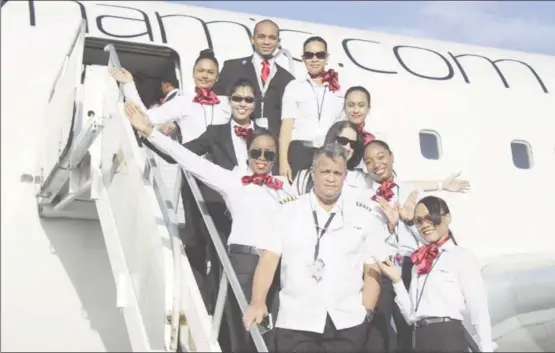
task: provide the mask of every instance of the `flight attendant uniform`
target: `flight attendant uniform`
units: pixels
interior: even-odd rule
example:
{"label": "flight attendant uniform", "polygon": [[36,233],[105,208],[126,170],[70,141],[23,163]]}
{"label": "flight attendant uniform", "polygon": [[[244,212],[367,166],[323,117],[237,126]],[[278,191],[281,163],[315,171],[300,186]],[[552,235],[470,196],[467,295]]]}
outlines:
{"label": "flight attendant uniform", "polygon": [[195,95],[187,104],[183,113],[179,118],[174,120],[175,124],[179,129],[181,136],[181,143],[185,143],[195,139],[205,132],[209,125],[220,125],[229,122],[231,115],[231,111],[227,97],[220,96],[216,96],[214,91],[205,89],[195,88]]}
{"label": "flight attendant uniform", "polygon": [[[385,276],[381,277],[381,290],[374,318],[370,330],[367,346],[369,351],[380,352],[390,352],[395,351],[396,347],[402,351],[410,348],[410,328],[403,319],[398,309],[394,304],[395,294],[391,280]],[[400,219],[393,234],[388,233],[384,240],[388,249],[388,253],[393,258],[393,262],[402,274],[403,282],[408,289],[410,282],[412,263],[409,256],[423,244],[421,238],[414,226],[406,224]],[[418,199],[423,197],[423,191],[415,188],[410,183],[402,182],[385,182],[381,184],[375,181],[372,187],[373,195],[378,195],[383,197],[391,203],[398,202],[402,207],[412,191],[418,191]],[[378,204],[374,202],[374,208],[382,217],[384,224],[387,221]],[[396,333],[392,327],[392,318],[395,325]]]}
{"label": "flight attendant uniform", "polygon": [[412,276],[409,292],[401,281],[393,285],[396,295],[395,301],[407,323],[412,326],[412,344],[414,352],[461,352],[468,351],[469,344],[465,337],[465,329],[462,322],[463,318],[463,312],[469,312],[472,323],[477,333],[480,352],[493,352],[497,345],[492,341],[491,324],[487,300],[487,295],[481,274],[478,259],[467,249],[457,246],[449,237],[444,244],[432,244],[422,247],[412,256],[415,264],[412,270]]}
{"label": "flight attendant uniform", "polygon": [[[155,129],[149,139],[155,146],[170,156],[178,163],[180,167],[189,172],[201,181],[221,194],[226,204],[233,222],[227,245],[229,258],[248,302],[250,302],[254,272],[258,261],[257,238],[266,233],[273,216],[280,205],[280,201],[290,194],[287,185],[269,175],[265,176],[247,175],[241,176],[237,170],[230,171],[218,166],[188,150]],[[247,335],[242,326],[242,316],[239,312],[236,316],[238,323],[238,329],[242,329],[239,335],[243,337]],[[239,344],[241,348],[245,349],[244,342]]]}
{"label": "flight attendant uniform", "polygon": [[276,326],[277,352],[363,352],[368,328],[367,312],[364,306],[362,297],[364,264],[371,264],[386,258],[383,240],[385,230],[381,222],[368,204],[356,200],[352,193],[342,193],[335,207],[329,212],[320,207],[314,193],[310,192],[286,203],[275,217],[273,231],[258,239],[258,247],[277,254],[281,256],[281,277],[280,306]]}
{"label": "flight attendant uniform", "polygon": [[290,82],[285,89],[282,102],[282,119],[294,119],[292,135],[288,153],[288,159],[291,169],[293,179],[299,171],[310,167],[314,151],[323,145],[326,133],[332,124],[342,119],[342,113],[344,97],[344,92],[339,84],[336,73],[331,69],[324,77],[324,84],[320,87],[313,82],[308,74],[302,79],[297,79]]}

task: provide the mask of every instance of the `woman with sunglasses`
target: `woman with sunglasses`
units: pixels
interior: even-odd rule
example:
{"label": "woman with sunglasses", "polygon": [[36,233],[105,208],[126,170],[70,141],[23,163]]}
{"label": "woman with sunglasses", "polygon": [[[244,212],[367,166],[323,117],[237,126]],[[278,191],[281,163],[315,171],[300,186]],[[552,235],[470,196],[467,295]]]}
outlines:
{"label": "woman with sunglasses", "polygon": [[[355,168],[359,164],[362,159],[362,135],[357,130],[355,125],[348,121],[340,121],[333,124],[328,131],[323,144],[337,143],[343,147],[347,152],[347,174],[345,180],[345,185],[348,186],[361,189],[369,189],[372,184],[372,180],[369,175]],[[309,193],[313,186],[312,176],[309,168],[299,171],[292,185],[298,195]]]}
{"label": "woman with sunglasses", "polygon": [[[287,190],[288,186],[271,175],[271,169],[277,155],[277,142],[274,136],[266,129],[258,129],[246,136],[246,149],[248,153],[248,173],[242,174],[235,170],[230,171],[215,164],[199,156],[185,148],[153,128],[147,116],[139,109],[131,103],[126,103],[125,110],[131,124],[142,134],[146,136],[150,143],[175,160],[179,166],[190,173],[223,196],[223,198],[233,220],[228,241],[228,255],[246,298],[250,301],[254,271],[258,262],[257,237],[266,232],[272,216],[280,205],[281,201],[290,194]],[[241,351],[247,349],[248,335],[243,329],[241,322],[242,315],[236,312],[235,318],[237,325],[233,327],[238,330],[231,336],[239,339],[238,346],[232,347],[234,351]],[[273,304],[270,298],[268,304]]]}
{"label": "woman with sunglasses", "polygon": [[315,150],[323,145],[326,132],[334,122],[341,120],[341,115],[344,95],[340,85],[337,72],[331,69],[326,71],[328,52],[327,42],[322,37],[310,37],[303,43],[303,62],[307,71],[306,75],[290,82],[285,89],[282,100],[282,121],[279,138],[280,148],[280,159],[279,164],[280,174],[292,182],[299,171],[310,167]]}
{"label": "woman with sunglasses", "polygon": [[[406,286],[410,282],[411,266],[410,254],[420,246],[421,240],[416,231],[411,226],[412,215],[418,196],[431,189],[434,182],[414,182],[397,180],[394,172],[394,155],[387,143],[377,139],[370,141],[363,149],[363,160],[368,171],[373,177],[374,182],[371,188],[373,194],[372,199],[377,202],[376,207],[379,207],[386,220],[390,233],[389,237],[385,240],[390,249],[395,264],[402,272]],[[382,278],[382,286],[378,306],[377,319],[370,334],[369,349],[376,351],[391,350],[396,341],[391,338],[395,336],[389,324],[392,314],[395,321],[397,332],[397,345],[402,349],[406,349],[410,341],[410,332],[393,304],[394,294],[391,282],[386,278]],[[466,182],[454,178],[444,181],[444,189],[451,191],[466,191]],[[422,185],[428,184],[429,188],[423,190]]]}
{"label": "woman with sunglasses", "polygon": [[478,260],[469,249],[458,247],[449,228],[451,221],[451,214],[445,201],[438,197],[428,196],[419,201],[412,215],[415,226],[427,245],[420,248],[411,255],[414,264],[409,292],[402,281],[401,274],[392,261],[378,262],[381,271],[392,281],[396,296],[395,301],[407,323],[412,326],[412,352],[466,352],[470,346],[462,321],[464,311],[468,311],[479,340],[479,352],[493,352],[497,345],[492,340],[490,315],[488,308],[487,295],[481,274]]}

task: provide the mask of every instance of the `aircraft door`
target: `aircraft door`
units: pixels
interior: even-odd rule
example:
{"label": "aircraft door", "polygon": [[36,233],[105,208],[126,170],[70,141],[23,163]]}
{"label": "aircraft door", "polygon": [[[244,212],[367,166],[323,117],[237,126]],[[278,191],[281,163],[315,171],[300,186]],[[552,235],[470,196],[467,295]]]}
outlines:
{"label": "aircraft door", "polygon": [[[55,177],[58,167],[67,168],[67,162],[63,160],[71,148],[74,136],[73,129],[76,121],[79,104],[78,93],[80,86],[86,29],[86,24],[83,20],[75,32],[75,38],[72,42],[52,87],[48,104],[46,110],[45,118],[48,123],[44,124],[43,139],[38,164],[39,172],[43,179],[39,195],[47,202],[51,202],[66,181],[63,177],[56,183]],[[47,185],[49,190],[44,190]]]}

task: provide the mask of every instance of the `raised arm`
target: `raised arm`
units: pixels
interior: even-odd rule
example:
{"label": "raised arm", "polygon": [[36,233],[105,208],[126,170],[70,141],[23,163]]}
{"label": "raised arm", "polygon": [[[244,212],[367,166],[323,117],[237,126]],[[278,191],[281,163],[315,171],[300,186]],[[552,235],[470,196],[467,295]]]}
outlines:
{"label": "raised arm", "polygon": [[466,306],[470,316],[472,324],[476,331],[479,341],[478,343],[482,352],[493,352],[496,348],[496,344],[492,341],[491,322],[487,299],[487,294],[481,273],[478,260],[469,250],[460,248],[460,259],[457,263],[457,273],[462,292],[466,302]]}
{"label": "raised arm", "polygon": [[429,192],[434,191],[439,191],[460,192],[464,193],[470,190],[470,185],[469,181],[460,179],[458,178],[462,172],[458,172],[448,176],[441,181],[407,181],[410,183],[419,188]]}
{"label": "raised arm", "polygon": [[163,152],[167,154],[171,157],[184,169],[190,172],[195,176],[222,195],[229,194],[235,185],[234,176],[232,172],[218,166],[203,158],[198,156],[167,136],[164,135],[153,127],[145,113],[137,106],[131,103],[125,103],[125,112],[131,124],[143,135],[148,137],[149,141]]}

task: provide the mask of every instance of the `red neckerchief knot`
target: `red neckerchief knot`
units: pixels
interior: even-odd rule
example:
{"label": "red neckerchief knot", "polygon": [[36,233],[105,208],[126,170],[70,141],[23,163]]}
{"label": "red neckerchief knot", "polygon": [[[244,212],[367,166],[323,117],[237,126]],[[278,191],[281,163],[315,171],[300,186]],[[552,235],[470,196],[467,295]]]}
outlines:
{"label": "red neckerchief knot", "polygon": [[254,174],[252,175],[246,175],[241,178],[243,185],[247,185],[251,183],[257,185],[265,185],[276,190],[280,190],[283,186],[283,182],[275,178],[270,175],[260,175]]}
{"label": "red neckerchief knot", "polygon": [[247,128],[236,125],[234,127],[235,134],[245,141],[246,141],[247,138],[252,134],[253,130],[252,128]]}
{"label": "red neckerchief knot", "polygon": [[365,123],[362,123],[358,128],[361,133],[362,133],[363,137],[363,144],[365,145],[372,141],[376,139],[375,135],[372,135],[374,134],[368,132],[364,129]]}
{"label": "red neckerchief knot", "polygon": [[417,250],[411,255],[411,259],[414,264],[417,268],[417,273],[420,275],[424,274],[428,274],[431,270],[434,261],[437,257],[439,253],[439,248],[449,240],[449,237],[447,236],[439,242],[434,244],[430,244],[421,247]]}
{"label": "red neckerchief knot", "polygon": [[323,83],[328,83],[328,88],[330,92],[334,92],[340,89],[342,87],[339,83],[338,77],[338,73],[336,72],[332,69],[329,70],[321,74],[316,76],[310,75],[312,78],[321,77]]}
{"label": "red neckerchief knot", "polygon": [[371,199],[375,201],[377,196],[379,196],[383,197],[386,201],[390,201],[394,194],[393,190],[392,189],[397,185],[392,181],[384,181],[379,187],[376,193]]}
{"label": "red neckerchief knot", "polygon": [[213,90],[211,90],[203,88],[197,88],[199,87],[195,88],[196,95],[193,99],[193,102],[205,105],[214,105],[220,103],[219,99]]}

